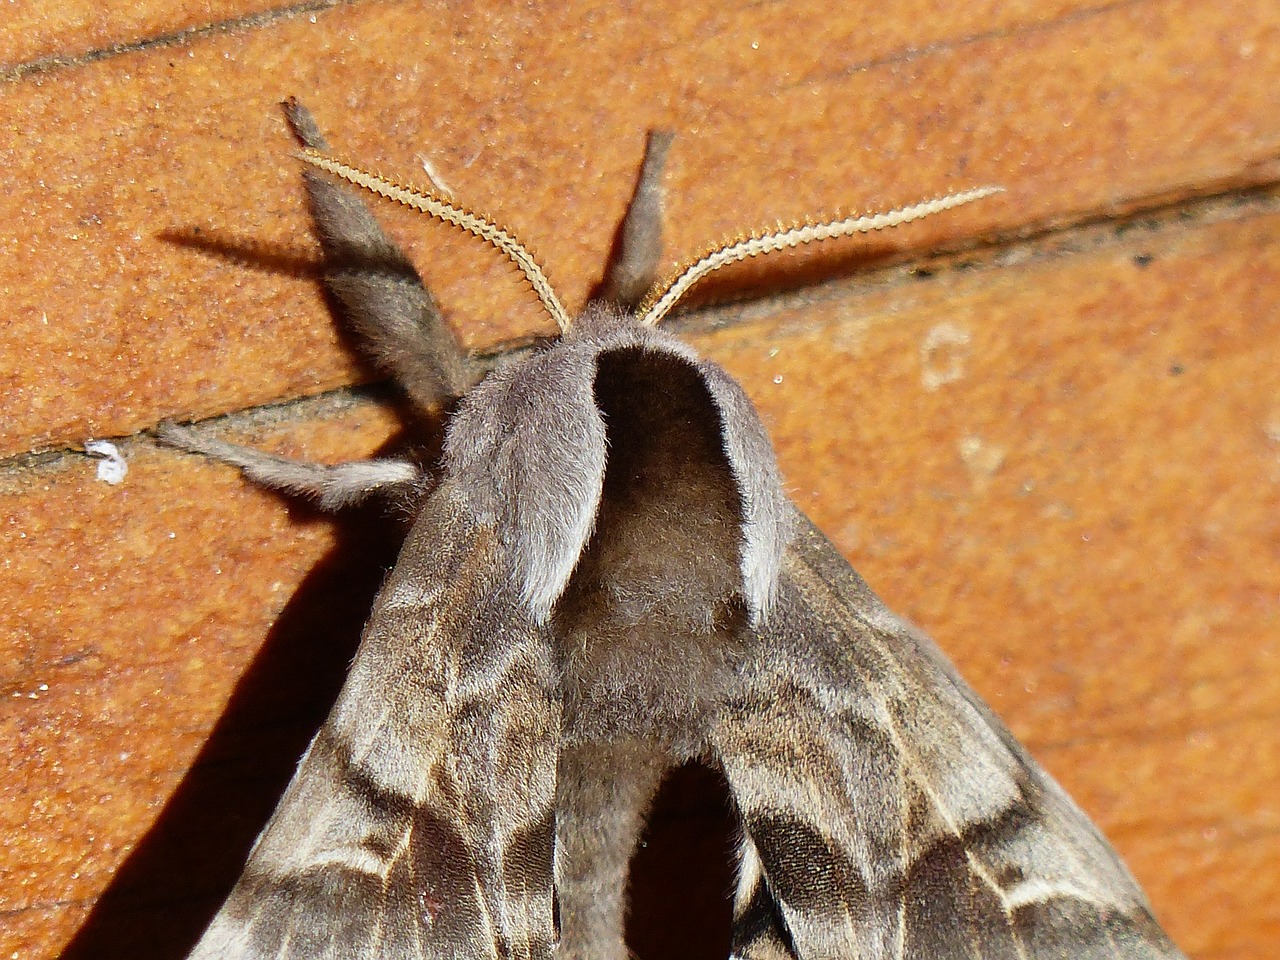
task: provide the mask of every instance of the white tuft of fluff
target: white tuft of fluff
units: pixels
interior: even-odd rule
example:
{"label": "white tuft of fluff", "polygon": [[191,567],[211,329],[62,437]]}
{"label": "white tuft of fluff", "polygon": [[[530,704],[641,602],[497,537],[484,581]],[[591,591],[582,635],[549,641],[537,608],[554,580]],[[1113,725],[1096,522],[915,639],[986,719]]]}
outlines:
{"label": "white tuft of fluff", "polygon": [[97,479],[111,485],[116,485],[123,482],[128,471],[128,464],[116,445],[108,441],[88,439],[84,441],[83,447],[86,453],[93,457],[98,458],[97,471]]}

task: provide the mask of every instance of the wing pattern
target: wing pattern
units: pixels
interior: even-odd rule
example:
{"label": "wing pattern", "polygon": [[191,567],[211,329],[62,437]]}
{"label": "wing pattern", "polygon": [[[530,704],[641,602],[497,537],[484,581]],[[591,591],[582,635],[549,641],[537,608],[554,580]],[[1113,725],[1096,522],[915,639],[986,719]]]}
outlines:
{"label": "wing pattern", "polygon": [[736,956],[773,958],[786,948],[800,957],[942,957],[1025,960],[1177,957],[1132,877],[1094,826],[968,687],[930,639],[887,610],[821,534],[797,511],[795,540],[785,558],[777,608],[740,672],[741,684],[712,735],[748,834],[737,909]]}
{"label": "wing pattern", "polygon": [[547,637],[524,612],[493,531],[478,525],[446,486],[429,500],[380,596],[340,697],[250,856],[243,876],[195,950],[192,958],[287,958],[548,957],[553,946],[552,861],[558,702],[552,694],[552,659]]}

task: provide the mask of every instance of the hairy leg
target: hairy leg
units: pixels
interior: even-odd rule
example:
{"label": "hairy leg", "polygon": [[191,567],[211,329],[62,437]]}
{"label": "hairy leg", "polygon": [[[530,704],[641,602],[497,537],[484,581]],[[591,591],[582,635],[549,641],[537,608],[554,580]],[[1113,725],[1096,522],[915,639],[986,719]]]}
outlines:
{"label": "hairy leg", "polygon": [[328,465],[287,458],[205,436],[192,429],[166,421],[157,428],[157,436],[164,444],[238,467],[253,481],[268,488],[313,499],[323,510],[334,511],[357,504],[373,496],[399,494],[410,490],[422,480],[422,471],[411,462],[391,459],[373,459]]}
{"label": "hairy leg", "polygon": [[[397,381],[420,407],[433,410],[464,393],[479,379],[480,371],[467,357],[406,255],[386,236],[356,191],[319,172],[309,169],[303,173],[312,213],[326,255],[325,285],[340,305],[344,320],[358,334],[368,355]],[[309,111],[294,99],[285,103],[286,116],[298,140],[307,147],[326,152],[329,147]]]}
{"label": "hairy leg", "polygon": [[603,279],[592,299],[613,303],[633,312],[654,285],[662,245],[663,205],[661,184],[666,158],[674,134],[667,131],[651,131],[646,142],[646,150],[640,173],[626,213],[617,233]]}

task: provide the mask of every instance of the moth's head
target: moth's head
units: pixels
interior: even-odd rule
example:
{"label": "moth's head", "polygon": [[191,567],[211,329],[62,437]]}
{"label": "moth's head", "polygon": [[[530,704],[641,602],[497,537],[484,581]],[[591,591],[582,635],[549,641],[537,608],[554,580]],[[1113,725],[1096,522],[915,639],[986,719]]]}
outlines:
{"label": "moth's head", "polygon": [[762,622],[772,606],[791,517],[767,432],[741,387],[723,370],[668,333],[638,323],[634,317],[599,305],[589,308],[565,336],[541,349],[500,366],[464,397],[450,423],[444,452],[447,480],[473,514],[495,529],[508,550],[521,591],[536,620],[547,621],[573,578],[594,562],[600,569],[593,576],[614,578],[619,603],[633,604],[638,620],[645,605],[662,605],[680,594],[678,584],[660,582],[682,563],[700,577],[716,566],[753,623]]}
{"label": "moth's head", "polygon": [[465,397],[451,423],[445,447],[446,480],[475,517],[495,528],[511,561],[516,582],[536,621],[547,622],[562,599],[572,604],[575,575],[607,579],[619,603],[661,605],[680,602],[681,584],[646,566],[645,557],[660,552],[669,566],[684,556],[691,582],[702,580],[708,596],[719,588],[729,601],[743,603],[753,624],[767,617],[775,595],[791,517],[767,434],[741,387],[721,369],[657,327],[693,285],[708,274],[737,261],[814,242],[896,226],[990,195],[999,188],[980,188],[892,211],[749,235],[711,249],[650,294],[632,314],[595,302],[572,321],[532,254],[509,233],[487,218],[424,190],[410,188],[312,151],[301,154],[308,163],[378,194],[458,226],[486,240],[517,264],[562,336],[546,348],[500,367]]}

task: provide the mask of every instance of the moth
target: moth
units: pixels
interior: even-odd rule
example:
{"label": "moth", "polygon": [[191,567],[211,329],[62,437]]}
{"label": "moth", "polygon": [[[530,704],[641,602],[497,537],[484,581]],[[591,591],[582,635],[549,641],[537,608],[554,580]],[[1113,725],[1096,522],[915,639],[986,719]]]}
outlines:
{"label": "moth", "polygon": [[[599,295],[571,320],[528,250],[488,219],[429,192],[406,188],[333,159],[310,113],[293,101],[285,111],[311,165],[305,184],[326,257],[328,287],[372,356],[424,410],[451,409],[442,460],[434,478],[407,461],[384,459],[325,466],[271,456],[168,423],[159,429],[163,442],[240,467],[253,481],[337,508],[382,494],[411,502],[416,517],[397,563],[380,591],[340,696],[251,852],[242,876],[190,955],[199,959],[514,958],[623,960],[627,870],[652,796],[669,769],[694,758],[723,774],[740,827],[731,955],[744,960],[915,958],[1059,960],[1179,958],[1114,849],[922,633],[892,613],[784,494],[768,436],[739,384],[657,325],[696,280],[730,262],[800,244],[893,226],[985,196],[984,188],[882,214],[758,234],[716,249],[651,295],[661,242],[661,174],[670,136],[653,134]],[[344,180],[432,214],[485,239],[518,265],[562,333],[555,341],[486,373],[462,351],[413,268]]]}

